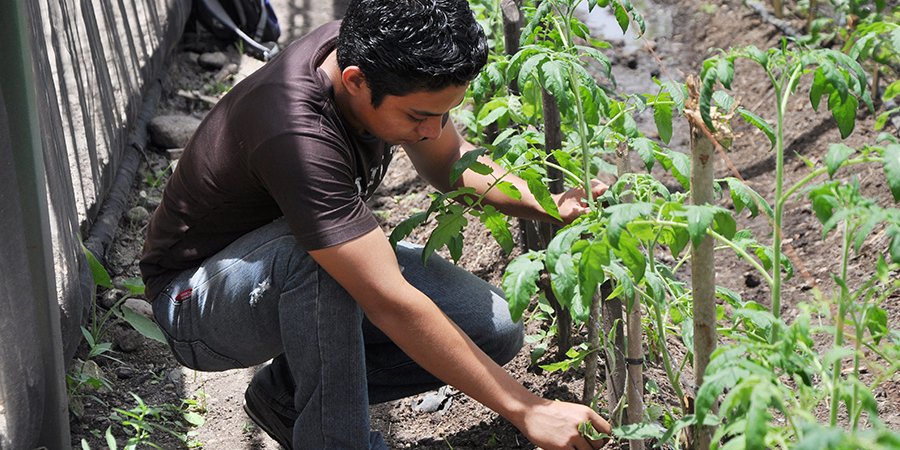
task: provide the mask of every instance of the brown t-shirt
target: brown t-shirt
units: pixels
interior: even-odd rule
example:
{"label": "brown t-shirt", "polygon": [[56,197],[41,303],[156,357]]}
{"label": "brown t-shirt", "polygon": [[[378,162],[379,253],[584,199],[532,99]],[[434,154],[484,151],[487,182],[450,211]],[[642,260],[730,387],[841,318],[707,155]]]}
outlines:
{"label": "brown t-shirt", "polygon": [[364,202],[380,182],[392,156],[392,148],[381,140],[357,134],[348,127],[334,103],[332,81],[317,67],[334,48],[339,28],[338,21],[323,26],[285,48],[281,54],[236,86],[209,112],[188,144],[166,186],[162,201],[150,221],[140,266],[149,299],[154,299],[178,272],[197,266],[241,236],[284,215],[299,244],[308,251],[340,244],[377,228],[377,222]]}

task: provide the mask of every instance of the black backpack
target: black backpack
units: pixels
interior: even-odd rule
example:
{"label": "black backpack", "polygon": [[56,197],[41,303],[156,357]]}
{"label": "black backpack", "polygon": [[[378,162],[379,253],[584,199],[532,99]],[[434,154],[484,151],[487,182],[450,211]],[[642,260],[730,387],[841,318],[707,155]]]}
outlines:
{"label": "black backpack", "polygon": [[194,0],[194,14],[197,20],[216,37],[226,40],[232,40],[241,39],[245,44],[245,51],[252,56],[265,61],[275,56],[279,49],[276,42],[280,35],[280,27],[276,16],[268,0]]}

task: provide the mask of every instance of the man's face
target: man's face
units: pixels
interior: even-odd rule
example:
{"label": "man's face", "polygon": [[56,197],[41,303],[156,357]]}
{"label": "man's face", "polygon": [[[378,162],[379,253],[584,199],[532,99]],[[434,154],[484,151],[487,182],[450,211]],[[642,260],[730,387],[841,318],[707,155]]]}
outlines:
{"label": "man's face", "polygon": [[450,86],[437,91],[420,91],[401,96],[386,95],[377,108],[373,108],[370,101],[360,102],[356,111],[357,117],[365,129],[370,133],[393,145],[412,144],[426,139],[433,140],[439,138],[443,128],[447,121],[449,110],[457,106],[464,98],[466,85]]}

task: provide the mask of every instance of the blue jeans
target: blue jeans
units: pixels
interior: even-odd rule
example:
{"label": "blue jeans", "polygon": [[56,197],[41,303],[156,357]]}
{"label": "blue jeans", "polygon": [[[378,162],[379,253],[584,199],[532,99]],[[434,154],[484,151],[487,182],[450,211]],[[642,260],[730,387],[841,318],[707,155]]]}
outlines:
{"label": "blue jeans", "polygon": [[[285,220],[281,219],[245,235],[197,267],[180,273],[154,301],[154,313],[179,363],[200,371],[217,371],[254,366],[276,357],[288,365],[286,380],[270,382],[268,389],[291,391],[294,409],[299,413],[293,428],[293,445],[295,449],[353,448],[387,448],[380,436],[370,437],[368,405],[401,398],[436,388],[443,383],[415,363],[383,333],[369,322],[353,298],[297,244]],[[423,266],[420,246],[400,242],[396,252],[405,279],[433,300],[478,346],[500,364],[510,361],[522,347],[522,324],[512,322],[502,292],[476,276],[434,255]]]}

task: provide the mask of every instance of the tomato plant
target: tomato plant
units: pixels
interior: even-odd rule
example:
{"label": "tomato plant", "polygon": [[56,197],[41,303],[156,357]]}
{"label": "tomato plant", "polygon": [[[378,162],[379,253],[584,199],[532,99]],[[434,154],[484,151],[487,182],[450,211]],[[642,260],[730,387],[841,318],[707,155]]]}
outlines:
{"label": "tomato plant", "polygon": [[[540,366],[550,372],[567,370],[622,350],[611,348],[621,328],[597,333],[598,322],[590,320],[599,302],[621,301],[626,312],[629,373],[637,397],[623,397],[607,407],[613,413],[640,411],[628,420],[616,420],[615,435],[635,442],[649,438],[678,447],[677,435],[688,426],[711,426],[710,441],[700,448],[896,448],[900,437],[880,423],[873,391],[900,370],[900,334],[888,329],[885,301],[900,290],[900,210],[865,196],[847,168],[864,164],[879,166],[893,200],[900,203],[900,142],[889,134],[856,149],[840,143],[831,144],[822,162],[807,161],[808,172],[791,185],[784,178],[785,130],[788,100],[804,85],[813,110],[828,110],[843,140],[854,131],[859,108],[876,109],[862,58],[884,63],[896,60],[900,33],[893,22],[875,20],[859,26],[844,51],[808,47],[784,40],[778,48],[760,49],[752,46],[723,50],[703,63],[695,90],[675,81],[657,81],[656,92],[626,95],[615,90],[605,43],[594,39],[574,12],[579,0],[547,0],[523,4],[524,23],[517,52],[500,53],[500,2],[478,1],[482,22],[491,28],[495,54],[470,88],[465,107],[454,116],[472,137],[483,137],[490,126],[498,132],[455,163],[451,183],[467,169],[495,177],[491,187],[517,199],[522,193],[504,178],[510,174],[521,177],[549,216],[559,217],[547,183],[557,181],[568,187],[587,186],[600,171],[618,175],[617,181],[599,199],[586,195],[591,211],[557,232],[544,248],[530,250],[510,261],[502,281],[513,319],[529,316],[552,323],[528,341],[538,344],[533,359],[540,360],[556,325],[554,311],[539,293],[546,278],[553,296],[579,326],[588,326],[589,340],[561,350],[565,356]],[[674,121],[683,116],[691,123],[694,136],[723,153],[734,139],[727,129],[737,117],[764,132],[775,155],[774,198],[766,199],[736,176],[704,181],[703,196],[690,155],[670,148]],[[782,250],[785,204],[803,194],[810,202],[825,236],[838,232],[842,244],[838,270],[831,274],[834,292],[813,291],[809,298],[797,303],[800,314],[788,320],[782,317],[783,283],[792,278],[793,266]],[[471,215],[483,222],[507,253],[515,246],[508,219],[467,188],[432,196],[430,208],[403,221],[390,236],[395,242],[423,222],[436,222],[424,255],[446,246],[455,260],[463,253],[462,230]],[[751,268],[770,290],[769,305],[742,298],[732,290],[714,284],[714,258],[702,253],[731,252]],[[753,61],[771,83],[775,117],[768,119],[744,108],[730,95],[737,60]],[[677,404],[642,406],[641,368],[651,360],[660,363]],[[627,0],[588,1],[588,8],[609,7],[623,29],[644,27],[642,18]],[[851,270],[849,262],[878,229],[884,238],[871,268]],[[773,230],[762,242],[739,226],[742,214],[767,217]],[[547,147],[547,95],[559,109],[561,141],[556,149]],[[725,338],[716,349],[698,347],[700,322]],[[636,117],[651,114],[660,140],[651,139],[639,130]],[[627,159],[628,152],[635,152],[647,173],[617,168],[613,161]],[[689,352],[681,358],[670,350],[667,336],[676,334]],[[682,374],[687,366],[695,368],[700,387],[685,386]],[[705,275],[711,280],[701,306],[697,281]],[[897,97],[897,81],[892,82],[881,97],[886,101]],[[500,174],[478,160],[488,156],[504,169]],[[828,410],[828,423],[819,423],[813,412],[818,408]],[[671,190],[659,176],[675,179],[682,190]],[[823,334],[832,336],[829,349],[817,348]],[[891,110],[881,114],[875,126],[883,126]],[[862,378],[862,366],[875,375]],[[597,294],[606,282],[610,291]]]}

